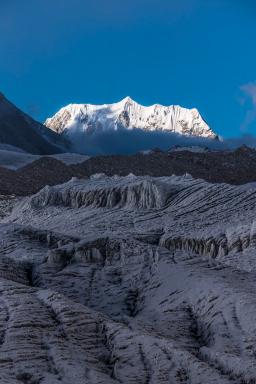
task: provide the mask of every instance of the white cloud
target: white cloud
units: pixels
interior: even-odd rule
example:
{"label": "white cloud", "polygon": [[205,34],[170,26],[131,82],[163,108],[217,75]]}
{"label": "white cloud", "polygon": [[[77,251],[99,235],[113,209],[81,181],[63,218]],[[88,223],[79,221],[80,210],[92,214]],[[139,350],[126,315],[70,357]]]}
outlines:
{"label": "white cloud", "polygon": [[248,97],[250,97],[253,104],[256,105],[256,82],[251,82],[241,86],[240,90],[241,89]]}
{"label": "white cloud", "polygon": [[256,121],[256,82],[251,82],[241,86],[240,89],[243,93],[250,104],[250,108],[247,111],[243,122],[241,126],[241,131],[246,131],[249,126],[255,121]]}

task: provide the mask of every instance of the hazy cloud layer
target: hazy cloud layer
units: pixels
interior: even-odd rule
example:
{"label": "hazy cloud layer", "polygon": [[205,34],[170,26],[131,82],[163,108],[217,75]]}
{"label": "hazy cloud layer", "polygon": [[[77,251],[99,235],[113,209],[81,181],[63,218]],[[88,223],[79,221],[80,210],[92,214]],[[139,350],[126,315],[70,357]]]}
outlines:
{"label": "hazy cloud layer", "polygon": [[249,100],[249,108],[246,113],[245,118],[241,126],[241,131],[246,131],[249,126],[255,121],[256,121],[256,82],[250,82],[240,87],[241,91],[242,91],[246,98],[246,100],[244,100],[246,106]]}
{"label": "hazy cloud layer", "polygon": [[213,149],[234,149],[244,144],[251,146],[256,147],[256,137],[245,135],[240,138],[236,138],[219,141],[186,136],[186,137],[172,133],[157,131],[149,132],[138,129],[129,130],[119,129],[121,130],[104,132],[87,135],[80,133],[72,137],[74,145],[74,149],[79,152],[91,155],[125,154],[132,154],[141,151],[157,148],[163,150],[167,150],[175,145],[184,146],[204,146]]}

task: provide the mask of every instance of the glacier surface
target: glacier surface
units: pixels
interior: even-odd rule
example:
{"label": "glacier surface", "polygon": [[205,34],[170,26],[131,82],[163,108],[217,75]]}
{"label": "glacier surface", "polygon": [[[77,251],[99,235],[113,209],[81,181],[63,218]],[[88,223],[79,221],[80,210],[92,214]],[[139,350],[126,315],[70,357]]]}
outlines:
{"label": "glacier surface", "polygon": [[233,186],[225,184],[212,184],[187,176],[154,178],[146,176],[109,177],[98,173],[89,179],[73,179],[64,184],[52,187],[47,186],[35,195],[21,199],[14,205],[11,213],[3,212],[0,227],[1,254],[0,263],[0,381],[5,384],[32,383],[145,383],[240,384],[256,382],[256,300],[255,292],[256,266],[255,248],[256,244],[256,184]]}

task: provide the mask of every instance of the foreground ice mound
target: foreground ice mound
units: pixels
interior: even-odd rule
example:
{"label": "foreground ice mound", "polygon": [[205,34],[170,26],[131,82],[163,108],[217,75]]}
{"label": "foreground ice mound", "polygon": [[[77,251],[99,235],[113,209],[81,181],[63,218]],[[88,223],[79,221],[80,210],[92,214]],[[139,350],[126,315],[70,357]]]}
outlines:
{"label": "foreground ice mound", "polygon": [[133,176],[123,177],[124,178],[114,177],[109,178],[106,176],[97,174],[90,178],[90,180],[83,180],[73,179],[69,182],[61,186],[55,186],[51,187],[47,186],[32,198],[31,203],[33,207],[43,207],[53,205],[61,205],[75,208],[91,206],[98,207],[114,208],[144,209],[159,208],[163,207],[171,193],[170,189],[167,184],[162,181],[143,177],[132,180]]}

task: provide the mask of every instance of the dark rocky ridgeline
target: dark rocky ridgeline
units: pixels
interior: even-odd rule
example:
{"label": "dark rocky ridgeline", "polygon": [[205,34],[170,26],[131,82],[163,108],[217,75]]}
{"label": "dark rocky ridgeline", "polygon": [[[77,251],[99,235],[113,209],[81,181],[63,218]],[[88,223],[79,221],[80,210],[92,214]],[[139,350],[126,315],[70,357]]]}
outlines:
{"label": "dark rocky ridgeline", "polygon": [[92,157],[84,162],[79,164],[69,166],[60,161],[50,157],[43,157],[35,161],[16,171],[12,171],[4,168],[0,168],[0,194],[6,194],[27,195],[35,193],[46,185],[54,185],[66,182],[73,177],[88,177],[93,174],[98,173],[104,173],[110,176],[117,174],[123,176],[132,173],[136,175],[167,176],[175,174],[180,175],[187,173],[191,174],[195,178],[200,178],[212,182],[235,184],[241,184],[256,181],[256,150],[243,146],[234,151],[226,152],[222,151],[216,152],[195,153],[189,151],[169,152],[171,153],[157,151],[147,155],[139,154],[127,156],[123,155],[103,156]]}
{"label": "dark rocky ridgeline", "polygon": [[11,170],[1,167],[0,170],[0,194],[4,195],[8,194],[9,195],[13,194],[18,195],[29,195],[35,193],[46,185],[51,185],[60,184],[72,178],[73,174],[70,168],[60,161],[49,157],[43,157],[16,171]]}
{"label": "dark rocky ridgeline", "polygon": [[249,182],[256,181],[256,150],[243,146],[234,151],[224,151],[197,153],[189,151],[167,152],[157,151],[147,155],[139,154],[128,156],[117,155],[113,156],[100,156],[88,159],[84,163],[76,165],[72,167],[74,174],[80,173],[86,176],[96,173],[104,172],[108,175],[125,175],[132,173],[136,175],[167,176],[175,174],[180,175],[187,173],[191,174],[195,178],[201,178],[211,182],[224,182],[232,184],[241,184]]}
{"label": "dark rocky ridgeline", "polygon": [[[17,180],[18,184],[22,183],[22,188],[18,185],[19,191],[20,189],[22,195],[29,195],[34,193],[40,190],[46,185],[54,185],[63,183],[71,179],[74,175],[73,170],[68,166],[62,162],[53,158],[49,157],[43,157],[29,164],[15,172],[17,176]],[[82,176],[77,170],[76,174],[81,177]]]}

